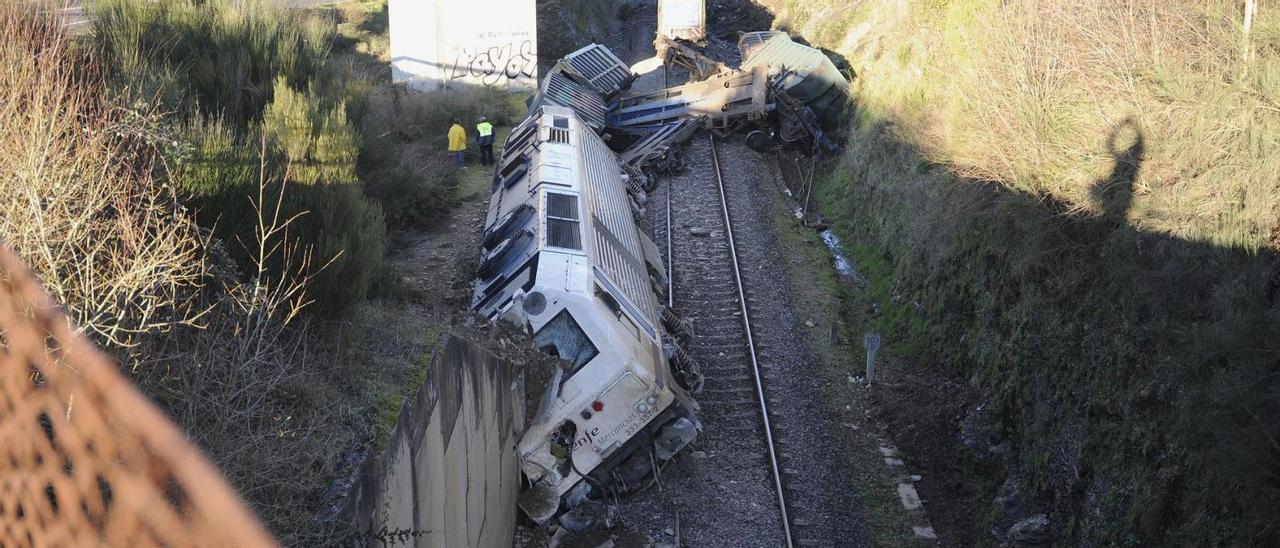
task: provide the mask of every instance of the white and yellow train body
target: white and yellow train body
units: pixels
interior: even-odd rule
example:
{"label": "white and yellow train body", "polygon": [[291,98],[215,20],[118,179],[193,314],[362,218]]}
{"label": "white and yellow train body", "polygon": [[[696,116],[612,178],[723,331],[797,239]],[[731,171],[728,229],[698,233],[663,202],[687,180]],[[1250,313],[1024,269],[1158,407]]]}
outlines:
{"label": "white and yellow train body", "polygon": [[639,449],[655,448],[660,458],[667,458],[691,441],[696,431],[695,404],[672,377],[660,303],[651,278],[664,272],[655,245],[637,228],[626,182],[616,154],[569,108],[544,104],[511,132],[498,165],[486,221],[485,250],[476,285],[472,309],[484,317],[525,326],[540,349],[556,355],[566,362],[549,383],[536,416],[516,447],[529,488],[520,503],[533,520],[543,522],[558,513],[563,495],[593,473],[600,479]]}

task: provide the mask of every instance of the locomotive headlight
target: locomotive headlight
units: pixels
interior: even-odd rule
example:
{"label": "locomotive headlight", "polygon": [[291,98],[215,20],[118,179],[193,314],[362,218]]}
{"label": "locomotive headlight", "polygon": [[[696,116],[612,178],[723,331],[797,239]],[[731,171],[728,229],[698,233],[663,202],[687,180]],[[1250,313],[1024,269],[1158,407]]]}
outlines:
{"label": "locomotive headlight", "polygon": [[641,413],[644,413],[648,411],[650,407],[647,403],[641,402],[636,405],[636,410]]}
{"label": "locomotive headlight", "polygon": [[656,405],[657,401],[657,395],[655,394],[650,396],[646,399],[646,403],[651,406]]}
{"label": "locomotive headlight", "polygon": [[526,313],[532,316],[540,315],[546,308],[547,301],[545,295],[538,291],[534,291],[526,295],[522,303],[523,308]]}

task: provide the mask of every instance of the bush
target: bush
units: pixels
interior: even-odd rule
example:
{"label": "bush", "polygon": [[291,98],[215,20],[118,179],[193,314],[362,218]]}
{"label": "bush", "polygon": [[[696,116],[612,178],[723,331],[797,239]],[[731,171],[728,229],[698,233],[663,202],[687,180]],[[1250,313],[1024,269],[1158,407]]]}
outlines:
{"label": "bush", "polygon": [[0,79],[5,83],[0,89],[0,239],[22,257],[79,326],[98,340],[119,349],[133,346],[146,337],[195,320],[201,312],[193,300],[204,275],[202,239],[171,188],[155,176],[152,168],[161,163],[173,140],[149,105],[124,105],[110,99],[103,84],[82,74],[90,60],[72,53],[58,21],[35,21],[13,4],[0,4]]}
{"label": "bush", "polygon": [[137,93],[159,93],[169,108],[188,116],[197,110],[207,117],[222,118],[239,127],[259,118],[272,96],[276,79],[281,76],[297,89],[305,88],[326,60],[336,30],[332,19],[296,11],[274,1],[207,0],[200,2],[152,2],[140,0],[105,0],[92,4],[94,44],[120,87],[133,89]]}
{"label": "bush", "polygon": [[[257,138],[240,140],[222,122],[197,120],[186,129],[195,150],[181,163],[177,178],[182,189],[189,193],[199,206],[202,222],[213,227],[220,238],[239,243],[232,251],[242,265],[252,265],[256,258],[250,242],[256,241],[259,208],[289,221],[287,245],[295,251],[292,265],[279,257],[265,265],[276,279],[297,276],[309,278],[307,294],[317,311],[330,316],[338,315],[363,298],[381,264],[386,247],[385,223],[380,207],[365,198],[354,169],[359,147],[359,137],[347,121],[342,104],[326,109],[316,94],[295,92],[283,79],[276,81],[275,100],[266,107]],[[259,195],[260,184],[266,184],[266,190]]]}
{"label": "bush", "polygon": [[[1274,479],[1280,459],[1280,376],[1276,375],[1280,323],[1276,292],[1279,131],[1280,10],[1260,10],[1251,42],[1241,39],[1239,2],[1182,0],[1150,3],[1091,0],[1070,3],[967,0],[920,3],[867,2],[847,11],[838,0],[799,3],[765,0],[777,13],[776,26],[791,28],[846,57],[857,70],[857,113],[845,155],[818,187],[825,213],[864,261],[888,265],[878,282],[899,287],[904,301],[922,303],[907,319],[928,323],[926,336],[886,341],[888,350],[928,363],[950,363],[998,409],[1014,450],[1007,464],[1052,511],[1061,542],[1092,544],[1276,544],[1280,486]],[[869,320],[886,333],[912,332],[909,322],[885,314]],[[992,524],[975,523],[979,535]]]}
{"label": "bush", "polygon": [[447,130],[456,116],[469,125],[483,115],[496,125],[511,125],[518,119],[524,108],[518,96],[501,90],[479,87],[447,92],[423,93],[408,90],[401,86],[388,84],[360,92],[361,116],[359,125],[366,143],[359,160],[359,170],[367,185],[368,194],[383,203],[389,221],[399,226],[429,223],[454,205],[453,191],[457,184],[456,170],[445,156]]}
{"label": "bush", "polygon": [[[123,371],[210,455],[273,531],[289,544],[316,545],[327,541],[326,527],[312,522],[327,484],[343,464],[340,453],[359,443],[360,430],[347,427],[348,410],[332,403],[341,398],[326,375],[346,379],[355,374],[315,366],[308,352],[315,343],[284,324],[297,315],[300,287],[251,276],[244,280],[220,258],[220,241],[201,233],[158,167],[178,152],[169,148],[178,139],[148,103],[123,105],[109,95],[106,84],[81,75],[93,71],[95,60],[74,54],[60,22],[32,20],[24,4],[2,3],[0,11],[0,77],[7,84],[0,89],[0,241],[16,250],[81,329],[121,362]],[[190,133],[203,137],[193,147],[218,161],[174,166],[200,192],[216,192],[230,179],[244,184],[242,200],[257,195],[258,163],[221,122],[211,122]],[[270,238],[242,241],[248,255],[279,256],[282,232],[267,226]],[[257,227],[256,213],[243,221]]]}
{"label": "bush", "polygon": [[[284,264],[279,257],[265,266],[276,281],[299,275],[312,279],[307,292],[319,311],[338,315],[363,297],[374,272],[380,268],[385,246],[385,228],[380,210],[363,197],[355,169],[361,141],[346,119],[345,105],[333,92],[323,93],[326,83],[312,81],[324,69],[335,31],[334,20],[289,8],[278,2],[240,2],[232,0],[162,3],[133,0],[107,0],[94,6],[94,49],[106,63],[116,87],[138,98],[159,97],[185,125],[190,151],[179,158],[176,179],[199,210],[198,219],[233,244],[232,251],[243,267],[258,268],[248,242],[254,241],[259,206],[290,218],[288,247],[297,251],[293,258],[309,265]],[[260,182],[270,182],[270,191],[258,197]]]}
{"label": "bush", "polygon": [[283,209],[287,218],[299,215],[293,237],[311,249],[313,262],[308,290],[322,311],[332,314],[344,311],[363,298],[382,262],[386,247],[386,228],[381,208],[364,197],[355,169],[360,143],[358,135],[347,121],[343,103],[327,110],[316,95],[294,92],[282,78],[276,82],[275,101],[267,107],[263,120],[262,133],[267,144],[284,159],[285,202]]}

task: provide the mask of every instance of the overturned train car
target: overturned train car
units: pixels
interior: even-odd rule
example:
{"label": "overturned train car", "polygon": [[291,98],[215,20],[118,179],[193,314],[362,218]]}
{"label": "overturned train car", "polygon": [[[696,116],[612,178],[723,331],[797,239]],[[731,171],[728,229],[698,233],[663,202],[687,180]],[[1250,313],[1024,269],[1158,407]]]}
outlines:
{"label": "overturned train car", "polygon": [[794,41],[784,31],[743,33],[738,44],[743,63],[735,69],[708,57],[686,42],[659,36],[655,43],[665,63],[689,70],[690,83],[657,91],[619,94],[610,98],[607,123],[611,131],[642,136],[683,120],[700,119],[706,128],[724,133],[744,132],[748,145],[762,149],[783,145],[832,153],[838,149],[825,132],[835,127],[848,101],[848,82],[832,61],[820,50]]}
{"label": "overturned train car", "polygon": [[694,403],[669,366],[674,349],[663,325],[663,306],[656,293],[665,271],[655,245],[638,229],[621,163],[596,132],[570,108],[538,103],[507,140],[494,178],[472,308],[483,317],[524,325],[540,349],[561,358],[565,366],[556,370],[542,395],[536,415],[517,446],[526,483],[518,501],[524,513],[542,525],[567,511],[596,504],[589,500],[640,482],[650,471],[650,463],[668,459],[695,438],[699,426]]}
{"label": "overturned train car", "polygon": [[[843,106],[847,85],[820,51],[791,42],[784,33],[756,33],[742,37],[743,69],[731,69],[703,57],[690,64],[708,68],[703,81],[651,94],[629,94],[628,87],[637,76],[604,46],[592,43],[555,64],[531,101],[529,116],[508,136],[494,177],[472,307],[480,316],[525,327],[539,348],[564,360],[542,393],[536,414],[516,447],[525,480],[518,504],[533,521],[544,525],[556,519],[570,531],[585,526],[601,513],[599,500],[641,484],[657,462],[668,460],[698,435],[697,403],[690,396],[702,384],[696,365],[686,358],[665,325],[674,319],[658,296],[666,289],[665,269],[656,246],[637,226],[634,214],[643,202],[650,172],[676,168],[678,160],[672,150],[701,127],[723,131],[749,130],[748,145],[754,135],[828,145],[820,126]],[[700,53],[682,46],[673,58]]]}

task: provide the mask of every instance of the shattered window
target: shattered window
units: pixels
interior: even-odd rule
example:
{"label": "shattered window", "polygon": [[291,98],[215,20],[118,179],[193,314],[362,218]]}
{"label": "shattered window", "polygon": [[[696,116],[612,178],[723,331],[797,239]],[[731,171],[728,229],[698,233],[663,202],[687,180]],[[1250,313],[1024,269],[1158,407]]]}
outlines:
{"label": "shattered window", "polygon": [[568,361],[572,364],[572,370],[576,371],[596,356],[600,352],[566,309],[560,312],[536,333],[533,338],[539,349]]}

